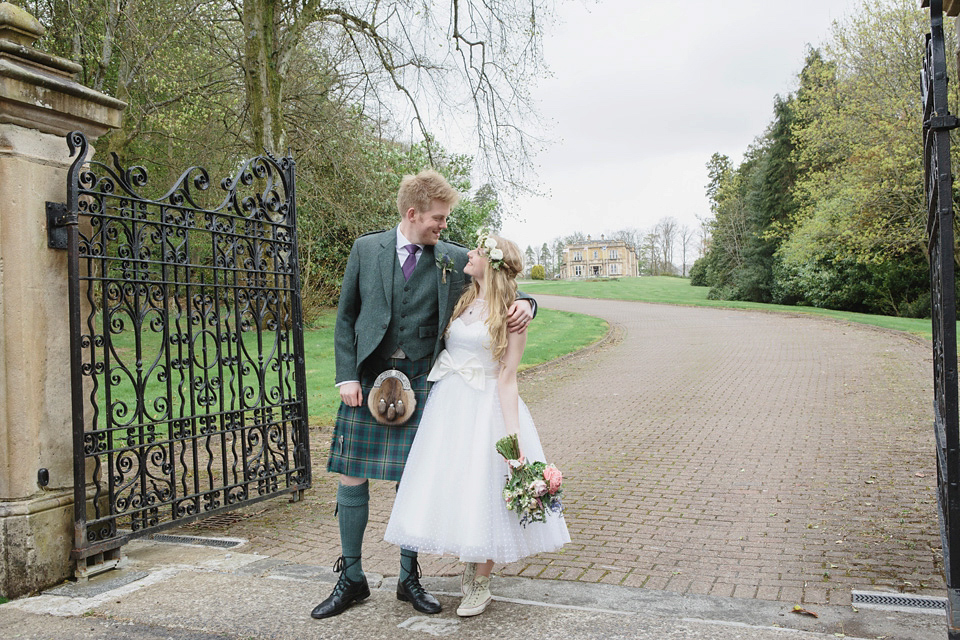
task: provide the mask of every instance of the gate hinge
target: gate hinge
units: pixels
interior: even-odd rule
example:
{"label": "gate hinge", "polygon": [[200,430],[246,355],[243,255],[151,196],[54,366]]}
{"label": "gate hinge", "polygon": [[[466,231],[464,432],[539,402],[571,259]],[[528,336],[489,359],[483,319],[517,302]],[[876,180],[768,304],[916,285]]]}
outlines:
{"label": "gate hinge", "polygon": [[937,131],[942,130],[948,130],[956,128],[960,125],[960,118],[952,114],[948,114],[944,116],[931,116],[928,120],[923,123],[924,129],[929,129]]}
{"label": "gate hinge", "polygon": [[77,224],[77,217],[68,214],[66,204],[46,201],[46,212],[48,243],[48,248],[55,249],[68,249],[67,231],[66,227],[72,224]]}

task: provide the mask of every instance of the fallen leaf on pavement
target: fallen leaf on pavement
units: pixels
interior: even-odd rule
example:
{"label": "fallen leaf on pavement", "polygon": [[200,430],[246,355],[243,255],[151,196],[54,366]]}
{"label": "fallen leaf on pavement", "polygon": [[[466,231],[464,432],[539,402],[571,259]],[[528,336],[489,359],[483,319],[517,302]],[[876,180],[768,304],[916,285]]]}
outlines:
{"label": "fallen leaf on pavement", "polygon": [[819,617],[817,613],[808,610],[803,608],[799,605],[795,605],[791,612],[796,614],[807,615],[815,618]]}

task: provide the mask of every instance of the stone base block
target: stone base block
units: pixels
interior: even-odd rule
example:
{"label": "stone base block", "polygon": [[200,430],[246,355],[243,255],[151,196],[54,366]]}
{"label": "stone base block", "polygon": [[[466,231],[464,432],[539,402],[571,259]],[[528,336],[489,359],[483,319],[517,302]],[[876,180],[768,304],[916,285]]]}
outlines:
{"label": "stone base block", "polygon": [[73,491],[41,494],[35,498],[16,502],[0,502],[0,595],[11,599],[42,590],[73,576],[73,563],[71,559],[71,552],[73,545]]}

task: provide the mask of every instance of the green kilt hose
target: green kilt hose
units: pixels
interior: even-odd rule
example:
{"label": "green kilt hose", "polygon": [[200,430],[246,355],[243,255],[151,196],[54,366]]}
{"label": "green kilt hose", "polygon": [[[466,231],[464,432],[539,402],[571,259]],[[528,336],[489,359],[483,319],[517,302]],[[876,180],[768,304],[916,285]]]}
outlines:
{"label": "green kilt hose", "polygon": [[[358,407],[352,407],[341,402],[335,424],[328,462],[328,471],[360,478],[400,481],[406,460],[416,432],[431,385],[427,380],[431,365],[431,356],[412,361],[407,359],[390,359],[379,365],[364,365],[361,380],[364,402]],[[378,423],[367,407],[367,399],[377,376],[383,371],[391,368],[399,370],[409,378],[418,404],[410,418],[404,425],[394,426]]]}

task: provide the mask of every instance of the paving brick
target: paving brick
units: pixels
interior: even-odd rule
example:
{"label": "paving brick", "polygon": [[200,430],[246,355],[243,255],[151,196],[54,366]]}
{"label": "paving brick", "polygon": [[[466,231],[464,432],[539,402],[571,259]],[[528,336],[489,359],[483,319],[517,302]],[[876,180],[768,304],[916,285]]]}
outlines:
{"label": "paving brick", "polygon": [[747,598],[752,599],[756,597],[758,589],[755,585],[749,584],[737,584],[732,595],[737,598]]}
{"label": "paving brick", "polygon": [[731,597],[737,585],[726,582],[716,582],[711,588],[709,595],[725,597]]}
{"label": "paving brick", "polygon": [[608,571],[601,577],[600,582],[607,584],[612,584],[617,585],[622,584],[624,580],[628,574],[620,571]]}
{"label": "paving brick", "polygon": [[828,590],[824,588],[814,587],[809,586],[804,589],[803,598],[803,603],[816,604],[829,604]]}
{"label": "paving brick", "polygon": [[757,588],[755,599],[774,601],[779,600],[780,590],[779,586],[766,585],[762,585]]}
{"label": "paving brick", "polygon": [[686,592],[690,594],[703,595],[709,594],[713,588],[715,582],[701,579],[695,579],[697,580],[692,580]]}

